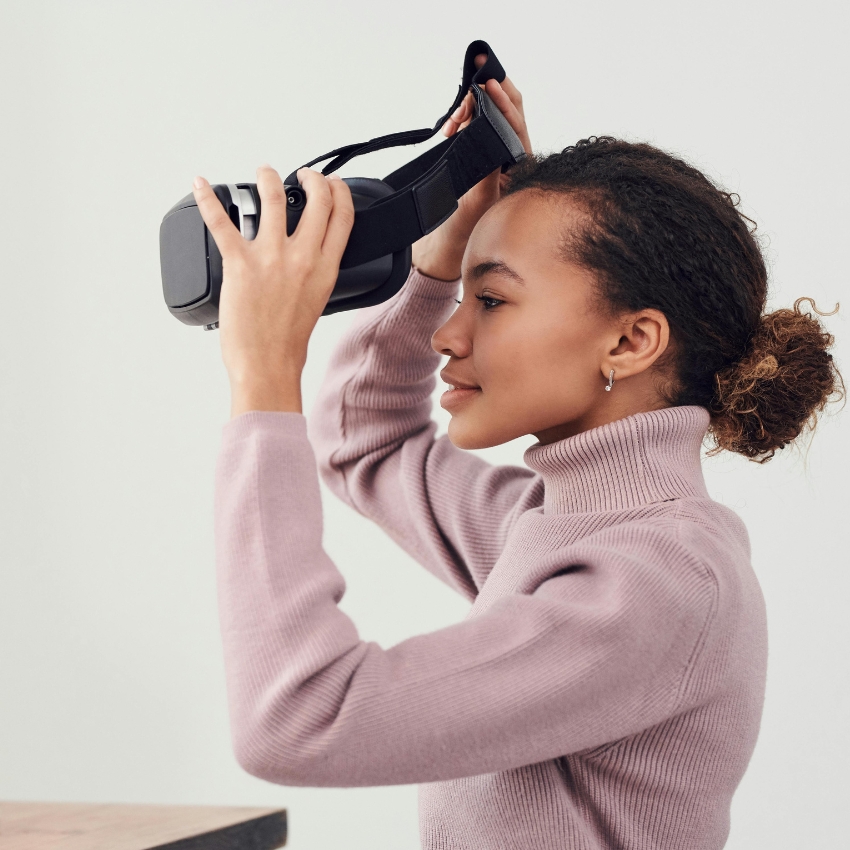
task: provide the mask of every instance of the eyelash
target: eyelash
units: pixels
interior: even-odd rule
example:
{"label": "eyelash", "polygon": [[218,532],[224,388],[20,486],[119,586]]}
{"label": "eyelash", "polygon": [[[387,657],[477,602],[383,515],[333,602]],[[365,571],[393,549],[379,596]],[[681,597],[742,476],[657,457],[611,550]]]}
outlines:
{"label": "eyelash", "polygon": [[[495,302],[495,307],[489,307],[484,303],[484,311],[490,311],[500,304],[505,302],[500,300],[484,296],[475,295],[474,297],[480,301],[484,302],[487,301]],[[457,304],[461,304],[461,300],[455,299]]]}

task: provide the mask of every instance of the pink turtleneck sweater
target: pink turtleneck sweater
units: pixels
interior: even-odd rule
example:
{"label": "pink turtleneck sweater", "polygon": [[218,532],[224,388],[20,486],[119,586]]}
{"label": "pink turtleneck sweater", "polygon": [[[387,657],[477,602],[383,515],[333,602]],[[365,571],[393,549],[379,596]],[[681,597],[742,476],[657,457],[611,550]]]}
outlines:
{"label": "pink turtleneck sweater", "polygon": [[[523,466],[495,466],[439,437],[429,411],[440,357],[430,346],[430,336],[454,309],[458,285],[412,272],[405,286],[388,302],[357,311],[335,351],[310,420],[294,412],[247,412],[225,424],[216,477],[215,534],[221,622],[234,750],[244,770],[269,781],[291,786],[346,787],[419,783],[421,847],[436,850],[609,850],[712,850],[723,847],[730,829],[730,802],[754,750],[763,706],[767,656],[765,605],[750,559],[747,531],[735,513],[709,498],[700,467],[700,447],[709,419],[703,407],[679,407],[639,414],[548,445],[527,448]],[[353,621],[339,607],[346,581],[323,549],[319,476],[335,495],[380,526],[402,549],[472,604],[464,621],[388,647],[361,640]]]}

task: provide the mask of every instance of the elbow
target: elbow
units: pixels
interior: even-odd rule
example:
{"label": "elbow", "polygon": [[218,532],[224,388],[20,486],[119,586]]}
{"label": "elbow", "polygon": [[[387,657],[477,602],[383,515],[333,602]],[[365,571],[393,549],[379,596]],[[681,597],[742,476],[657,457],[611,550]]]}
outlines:
{"label": "elbow", "polygon": [[304,739],[303,735],[299,736],[296,729],[282,726],[279,719],[273,730],[266,722],[244,723],[234,724],[232,731],[233,753],[239,766],[252,776],[277,785],[310,786],[316,787],[328,784],[327,769],[329,765],[316,755],[316,743]]}
{"label": "elbow", "polygon": [[286,733],[279,722],[274,726],[274,718],[287,715],[287,693],[270,693],[260,682],[254,687],[248,686],[245,675],[234,675],[235,668],[227,670],[230,675],[227,683],[231,750],[238,765],[246,772],[255,777],[280,784],[286,784],[287,760],[276,756],[283,749],[279,741]]}
{"label": "elbow", "polygon": [[345,475],[342,469],[339,465],[333,465],[328,458],[317,458],[317,468],[320,479],[330,491],[340,500],[351,507],[355,507],[348,491]]}
{"label": "elbow", "polygon": [[231,739],[234,756],[239,766],[250,775],[268,782],[285,785],[298,785],[300,774],[297,764],[293,757],[293,750],[274,740],[263,727],[245,723],[233,724]]}
{"label": "elbow", "polygon": [[344,477],[340,465],[332,463],[333,452],[320,455],[314,448],[317,470],[320,478],[328,487],[332,488],[336,486],[338,481]]}
{"label": "elbow", "polygon": [[232,738],[232,747],[235,758],[239,766],[247,773],[263,780],[280,784],[285,784],[286,778],[272,768],[273,761],[261,742],[243,734],[237,735],[234,731]]}

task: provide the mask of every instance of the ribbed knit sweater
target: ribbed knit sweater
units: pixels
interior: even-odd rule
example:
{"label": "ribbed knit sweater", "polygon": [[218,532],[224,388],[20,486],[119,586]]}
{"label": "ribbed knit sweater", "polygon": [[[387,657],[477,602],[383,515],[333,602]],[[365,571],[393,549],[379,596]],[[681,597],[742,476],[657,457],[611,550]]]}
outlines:
{"label": "ribbed knit sweater", "polygon": [[[724,845],[730,828],[730,802],[753,752],[761,719],[767,662],[765,609],[744,526],[735,513],[708,497],[699,456],[709,417],[702,407],[676,407],[635,415],[547,445],[534,444],[524,452],[524,466],[496,466],[436,435],[430,401],[440,357],[430,346],[431,335],[450,315],[459,283],[431,279],[414,270],[400,292],[384,303],[357,311],[332,356],[310,419],[296,412],[248,411],[225,424],[216,473],[215,526],[219,600],[233,746],[240,765],[251,774],[285,786],[344,787],[418,783],[421,846],[430,850],[610,850],[714,850]],[[390,646],[361,640],[354,622],[338,607],[347,584],[323,548],[320,477],[336,496],[382,528],[405,552],[472,604],[464,621]]]}

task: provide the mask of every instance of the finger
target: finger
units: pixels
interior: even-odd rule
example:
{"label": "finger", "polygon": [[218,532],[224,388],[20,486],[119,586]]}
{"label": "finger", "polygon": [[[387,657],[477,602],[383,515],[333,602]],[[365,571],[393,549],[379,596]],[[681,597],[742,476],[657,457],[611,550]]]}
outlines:
{"label": "finger", "polygon": [[298,170],[297,175],[299,181],[304,190],[306,197],[305,207],[292,238],[296,238],[320,250],[327,228],[328,222],[333,206],[333,201],[326,177],[321,173],[305,167]]}
{"label": "finger", "polygon": [[457,108],[446,121],[443,126],[444,135],[451,136],[457,131],[465,117],[465,106],[466,100],[465,98]]}
{"label": "finger", "polygon": [[520,112],[523,113],[523,106],[522,95],[507,75],[500,85]]}
{"label": "finger", "polygon": [[240,249],[244,239],[227,214],[221,202],[213,191],[211,185],[201,176],[195,178],[193,193],[198,209],[207,228],[212,235],[223,258]]}
{"label": "finger", "polygon": [[474,106],[475,101],[471,91],[468,96],[468,100],[464,102],[460,118],[460,122],[458,130],[463,130],[470,124],[473,118]]}
{"label": "finger", "polygon": [[468,124],[471,117],[473,106],[473,96],[471,90],[465,97],[457,108],[443,125],[443,135],[450,136]]}
{"label": "finger", "polygon": [[278,172],[267,163],[257,168],[257,186],[260,197],[262,211],[259,229],[256,240],[272,240],[279,243],[287,238],[287,202],[285,190],[282,181]]}
{"label": "finger", "polygon": [[462,125],[468,122],[472,115],[474,108],[475,100],[472,90],[466,95],[457,111],[458,113],[458,120]]}
{"label": "finger", "polygon": [[[470,124],[473,106],[473,99],[471,90],[465,97],[461,104],[444,124],[442,128],[443,135],[449,137]],[[481,53],[474,56],[474,64],[476,69],[480,69],[486,62],[488,58],[487,54]]]}
{"label": "finger", "polygon": [[527,153],[532,153],[531,145],[524,116],[501,86],[496,80],[489,80],[486,85],[488,94],[493,101],[503,114],[508,122],[515,131]]}
{"label": "finger", "polygon": [[[451,117],[455,124],[459,125],[468,120],[471,115],[473,106],[473,96],[470,90],[466,95],[458,108]],[[476,69],[480,69],[486,62],[488,58],[487,54],[481,53],[474,56],[474,64]]]}
{"label": "finger", "polygon": [[327,183],[332,195],[333,205],[322,247],[322,254],[335,264],[339,263],[346,247],[354,222],[355,214],[352,195],[350,188],[344,181],[335,175],[329,175]]}

